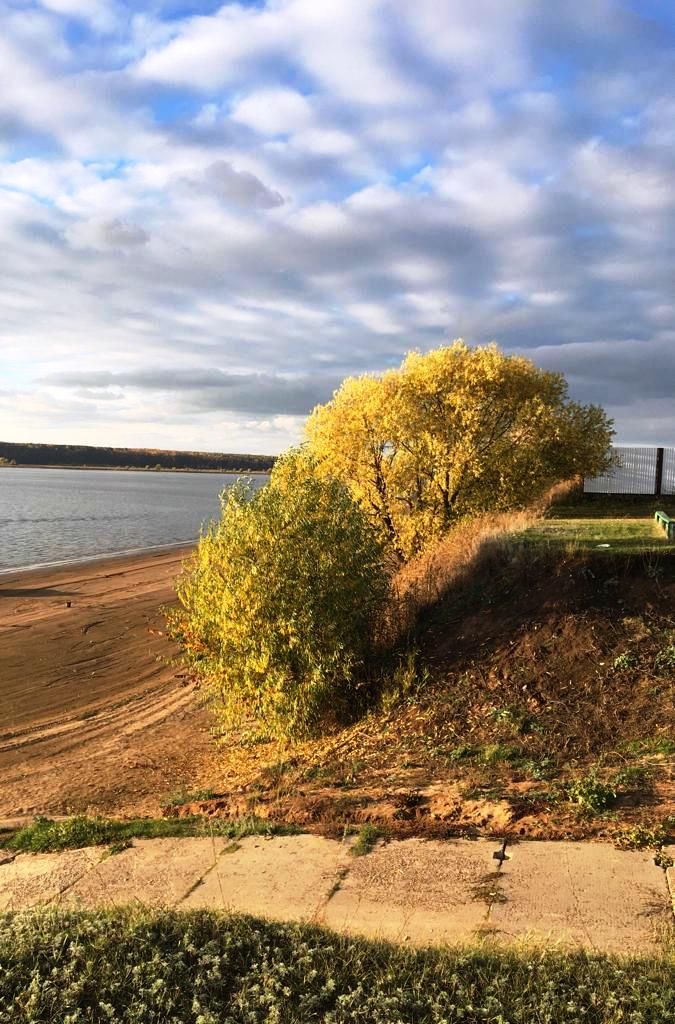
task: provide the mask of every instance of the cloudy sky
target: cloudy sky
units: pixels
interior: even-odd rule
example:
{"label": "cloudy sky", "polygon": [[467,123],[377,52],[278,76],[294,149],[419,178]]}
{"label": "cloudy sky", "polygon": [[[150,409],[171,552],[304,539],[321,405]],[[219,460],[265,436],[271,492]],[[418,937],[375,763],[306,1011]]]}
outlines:
{"label": "cloudy sky", "polygon": [[573,3],[510,0],[275,0],[235,4],[164,0],[0,0],[0,439],[274,452],[296,439],[304,414],[330,394],[344,375],[394,366],[409,348],[428,349],[458,336],[526,353],[542,366],[566,372],[574,397],[604,404],[615,418],[620,441],[675,444],[675,5],[669,0],[585,0]]}

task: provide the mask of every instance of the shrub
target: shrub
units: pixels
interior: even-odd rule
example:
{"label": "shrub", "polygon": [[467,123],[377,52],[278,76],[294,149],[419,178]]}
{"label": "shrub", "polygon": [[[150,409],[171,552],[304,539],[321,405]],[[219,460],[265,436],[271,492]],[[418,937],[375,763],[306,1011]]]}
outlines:
{"label": "shrub", "polygon": [[382,543],[345,486],[334,480],[321,480],[313,473],[311,463],[296,452],[278,461],[268,486],[254,492],[242,482],[223,495],[221,519],[203,534],[194,557],[176,586],[181,607],[169,615],[171,631],[183,645],[186,657],[201,677],[221,724],[229,726],[254,719],[260,732],[286,739],[315,734],[330,716],[341,717],[353,702],[356,679],[370,652],[376,624],[388,594],[388,580],[382,560]]}
{"label": "shrub", "polygon": [[569,799],[580,806],[583,811],[589,814],[599,814],[606,810],[616,800],[616,791],[613,786],[603,782],[599,779],[595,771],[591,771],[585,776],[568,784]]}

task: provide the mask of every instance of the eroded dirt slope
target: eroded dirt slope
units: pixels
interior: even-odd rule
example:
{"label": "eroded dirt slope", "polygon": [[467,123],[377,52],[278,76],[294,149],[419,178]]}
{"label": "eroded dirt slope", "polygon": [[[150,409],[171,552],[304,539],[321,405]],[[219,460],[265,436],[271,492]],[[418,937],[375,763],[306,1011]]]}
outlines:
{"label": "eroded dirt slope", "polygon": [[[250,812],[331,829],[368,821],[401,833],[441,834],[473,830],[500,835],[568,836],[609,835],[639,823],[652,828],[675,812],[675,558],[550,556],[505,560],[453,592],[428,615],[417,640],[420,653],[416,678],[397,704],[385,711],[374,709],[367,718],[329,738],[286,751],[276,744],[223,748],[219,770],[211,781],[219,798],[186,806],[181,813],[241,814]],[[575,781],[583,783],[578,801],[570,787]],[[616,797],[603,794],[597,783],[615,790]],[[598,798],[597,813],[587,805]]]}

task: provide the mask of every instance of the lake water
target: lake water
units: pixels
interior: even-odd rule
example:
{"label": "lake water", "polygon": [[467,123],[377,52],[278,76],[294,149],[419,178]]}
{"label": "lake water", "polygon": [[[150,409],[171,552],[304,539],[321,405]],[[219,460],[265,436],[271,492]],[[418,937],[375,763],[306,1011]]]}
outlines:
{"label": "lake water", "polygon": [[[219,516],[219,494],[239,478],[236,474],[153,472],[12,468],[0,468],[0,571],[86,559],[196,541],[203,523]],[[263,486],[267,477],[253,477],[253,486]]]}

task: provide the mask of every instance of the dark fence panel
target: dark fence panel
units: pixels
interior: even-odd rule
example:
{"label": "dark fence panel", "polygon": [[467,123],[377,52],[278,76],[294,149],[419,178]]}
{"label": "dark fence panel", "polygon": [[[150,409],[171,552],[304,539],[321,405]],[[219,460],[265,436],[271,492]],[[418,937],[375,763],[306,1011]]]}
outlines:
{"label": "dark fence panel", "polygon": [[675,495],[675,448],[664,448],[662,483],[661,492],[664,495]]}
{"label": "dark fence panel", "polygon": [[[597,477],[584,479],[584,493],[615,494],[655,495],[657,491],[657,466],[659,449],[656,447],[628,446],[616,447],[612,450],[619,456],[619,463],[610,473]],[[668,471],[675,481],[675,472],[674,449],[664,449],[664,477],[666,464],[665,455],[669,453]],[[675,493],[675,491],[665,492],[661,493]]]}

